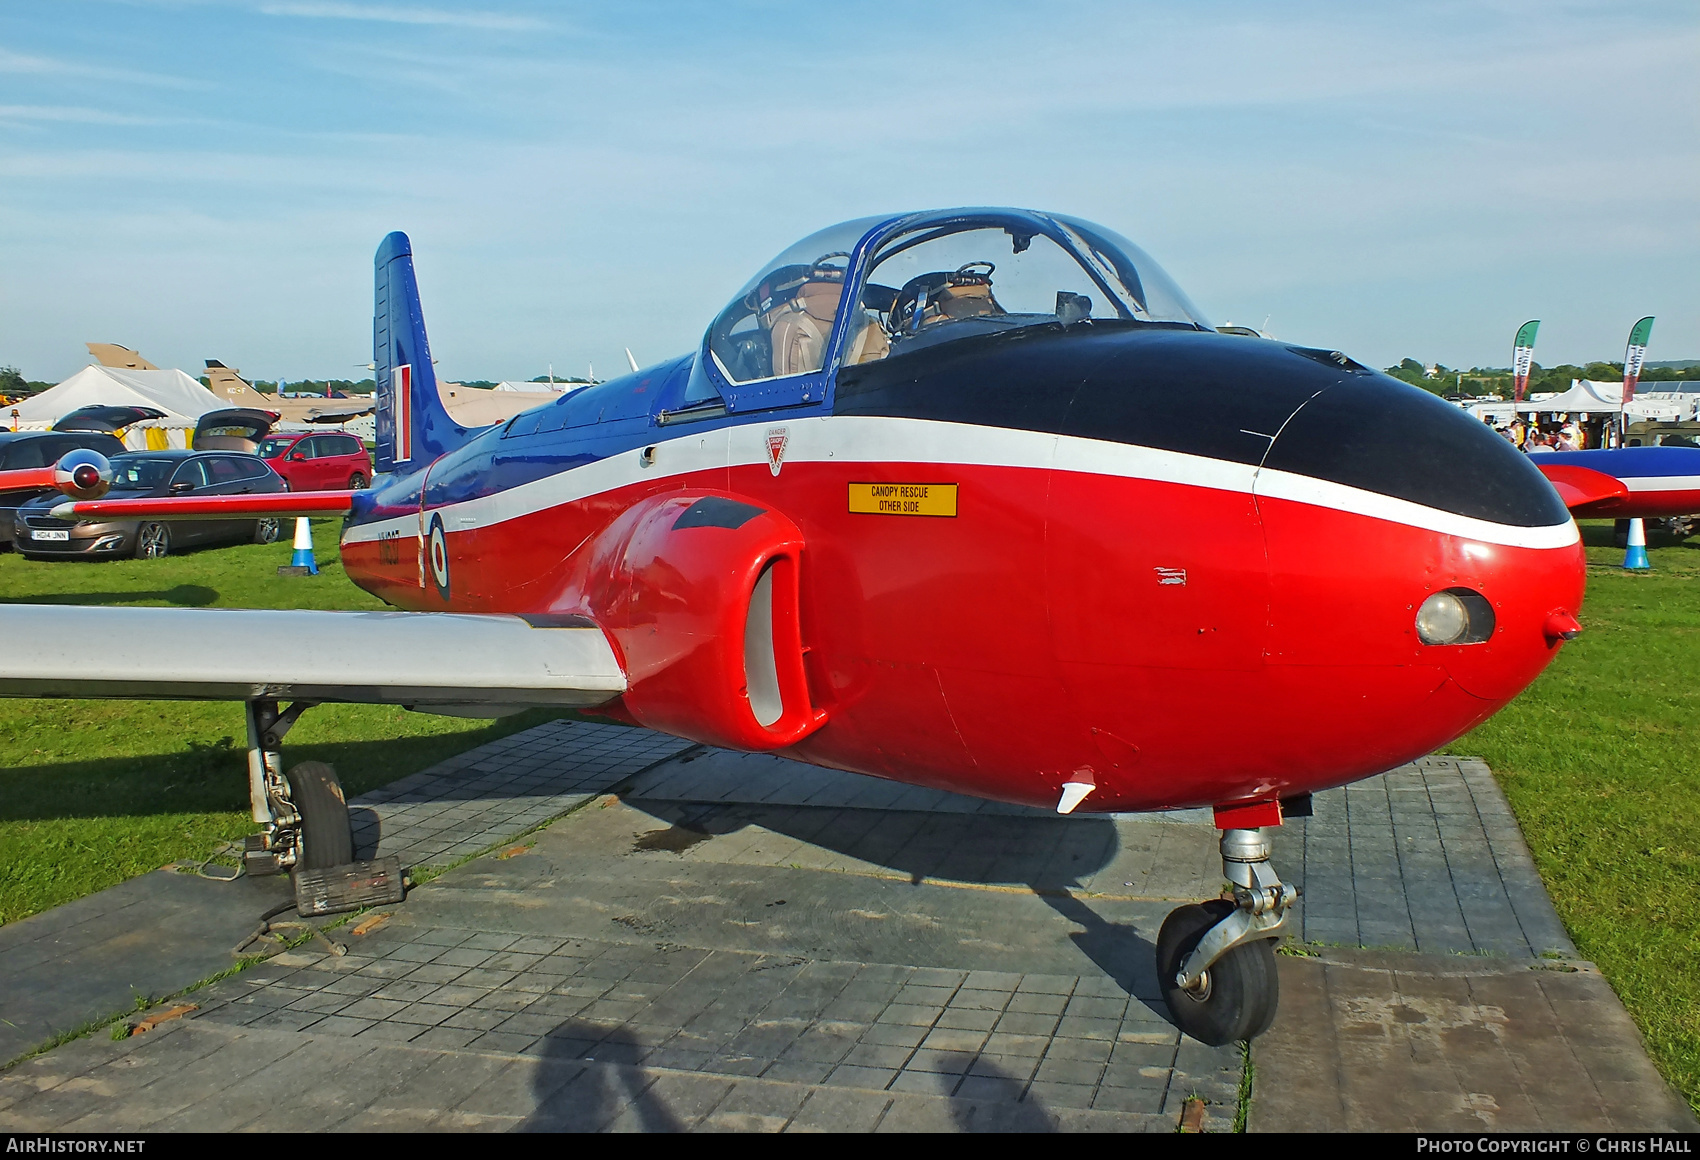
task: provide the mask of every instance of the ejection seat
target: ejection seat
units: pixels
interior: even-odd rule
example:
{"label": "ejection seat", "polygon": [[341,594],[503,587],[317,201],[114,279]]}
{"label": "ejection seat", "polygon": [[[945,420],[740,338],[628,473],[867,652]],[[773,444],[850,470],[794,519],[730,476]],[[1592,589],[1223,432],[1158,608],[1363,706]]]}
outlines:
{"label": "ejection seat", "polygon": [[[769,332],[772,345],[772,373],[775,377],[819,371],[823,366],[827,342],[842,295],[843,285],[840,281],[812,280],[802,283],[794,296],[769,310],[761,321]],[[850,365],[884,358],[890,347],[882,327],[864,312],[860,328],[846,352],[845,362]]]}

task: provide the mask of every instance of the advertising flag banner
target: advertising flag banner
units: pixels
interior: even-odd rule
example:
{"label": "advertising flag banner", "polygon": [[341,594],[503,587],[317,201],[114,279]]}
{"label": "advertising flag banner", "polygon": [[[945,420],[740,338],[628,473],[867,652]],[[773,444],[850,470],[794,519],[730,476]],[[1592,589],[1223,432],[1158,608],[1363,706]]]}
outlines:
{"label": "advertising flag banner", "polygon": [[1532,355],[1540,320],[1530,320],[1522,325],[1517,331],[1514,343],[1513,371],[1514,375],[1514,402],[1520,403],[1524,397],[1532,364]]}
{"label": "advertising flag banner", "polygon": [[1652,315],[1639,320],[1631,330],[1625,354],[1622,402],[1626,405],[1633,401],[1634,393],[1642,367],[1646,350],[1654,320]]}

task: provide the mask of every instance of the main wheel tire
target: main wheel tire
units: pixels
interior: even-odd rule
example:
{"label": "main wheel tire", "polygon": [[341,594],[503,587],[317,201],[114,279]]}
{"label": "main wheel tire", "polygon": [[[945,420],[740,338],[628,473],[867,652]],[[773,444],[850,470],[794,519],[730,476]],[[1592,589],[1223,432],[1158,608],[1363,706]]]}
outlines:
{"label": "main wheel tire", "polygon": [[280,535],[280,520],[274,517],[260,519],[256,521],[253,537],[253,542],[257,544],[271,544],[276,542]]}
{"label": "main wheel tire", "polygon": [[1160,932],[1155,955],[1158,980],[1173,1021],[1182,1032],[1207,1045],[1216,1046],[1253,1038],[1267,1030],[1274,1020],[1278,1004],[1278,981],[1272,939],[1261,939],[1232,949],[1209,968],[1204,984],[1197,993],[1183,989],[1175,981],[1183,962],[1210,928],[1234,911],[1234,903],[1221,899],[1179,907],[1167,915]]}
{"label": "main wheel tire", "polygon": [[368,479],[363,473],[355,472],[349,477],[348,486],[348,490],[361,490],[366,488],[368,484]]}
{"label": "main wheel tire", "polygon": [[144,522],[137,528],[134,552],[136,559],[155,559],[167,556],[170,550],[170,530],[167,524],[156,522]]}
{"label": "main wheel tire", "polygon": [[333,767],[326,763],[310,761],[295,765],[287,773],[292,799],[301,817],[300,849],[296,869],[320,869],[344,865],[353,861],[353,841],[345,797]]}

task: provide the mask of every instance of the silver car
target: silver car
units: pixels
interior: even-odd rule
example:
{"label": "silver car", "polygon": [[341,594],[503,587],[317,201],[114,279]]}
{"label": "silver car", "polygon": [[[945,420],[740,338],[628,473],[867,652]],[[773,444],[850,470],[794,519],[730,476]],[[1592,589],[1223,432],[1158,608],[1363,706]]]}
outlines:
{"label": "silver car", "polygon": [[[13,529],[15,548],[27,558],[158,558],[180,548],[204,544],[244,542],[271,543],[279,537],[280,524],[276,518],[184,521],[134,520],[78,524],[53,518],[49,513],[65,497],[56,493],[26,502],[17,511]],[[190,495],[230,495],[287,491],[283,480],[258,456],[232,451],[161,450],[124,453],[111,458],[114,476],[109,499]]]}

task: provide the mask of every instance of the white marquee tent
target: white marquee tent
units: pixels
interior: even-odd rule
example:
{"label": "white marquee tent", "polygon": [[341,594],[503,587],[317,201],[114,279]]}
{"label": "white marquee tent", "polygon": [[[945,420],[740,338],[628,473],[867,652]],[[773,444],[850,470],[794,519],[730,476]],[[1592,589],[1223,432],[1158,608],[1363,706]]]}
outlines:
{"label": "white marquee tent", "polygon": [[1527,399],[1516,408],[1526,414],[1614,414],[1620,411],[1626,412],[1631,419],[1686,420],[1695,416],[1697,396],[1692,393],[1640,391],[1627,406],[1621,402],[1622,383],[1618,382],[1601,382],[1586,380],[1573,380],[1568,391],[1547,397]]}
{"label": "white marquee tent", "polygon": [[180,369],[134,369],[91,364],[49,390],[20,402],[0,413],[0,428],[47,430],[62,417],[82,407],[93,405],[150,407],[165,412],[165,418],[137,423],[121,435],[126,446],[134,450],[189,446],[196,421],[202,414],[229,405]]}
{"label": "white marquee tent", "polygon": [[1517,404],[1495,397],[1460,402],[1459,406],[1477,418],[1489,420],[1496,427],[1506,427],[1519,414],[1530,416],[1584,415],[1591,416],[1613,416],[1625,411],[1629,420],[1682,421],[1694,419],[1700,412],[1700,392],[1677,392],[1639,391],[1626,407],[1621,402],[1622,383],[1573,379],[1570,388],[1560,393],[1534,395]]}
{"label": "white marquee tent", "polygon": [[1570,388],[1564,392],[1544,397],[1526,398],[1516,409],[1524,413],[1614,413],[1621,410],[1621,384],[1600,383],[1584,380],[1572,380]]}
{"label": "white marquee tent", "polygon": [[7,410],[5,418],[15,409],[20,426],[50,425],[80,407],[96,405],[153,407],[166,413],[167,419],[192,422],[204,413],[229,405],[181,370],[136,370],[103,366],[88,366],[47,391],[22,401]]}

